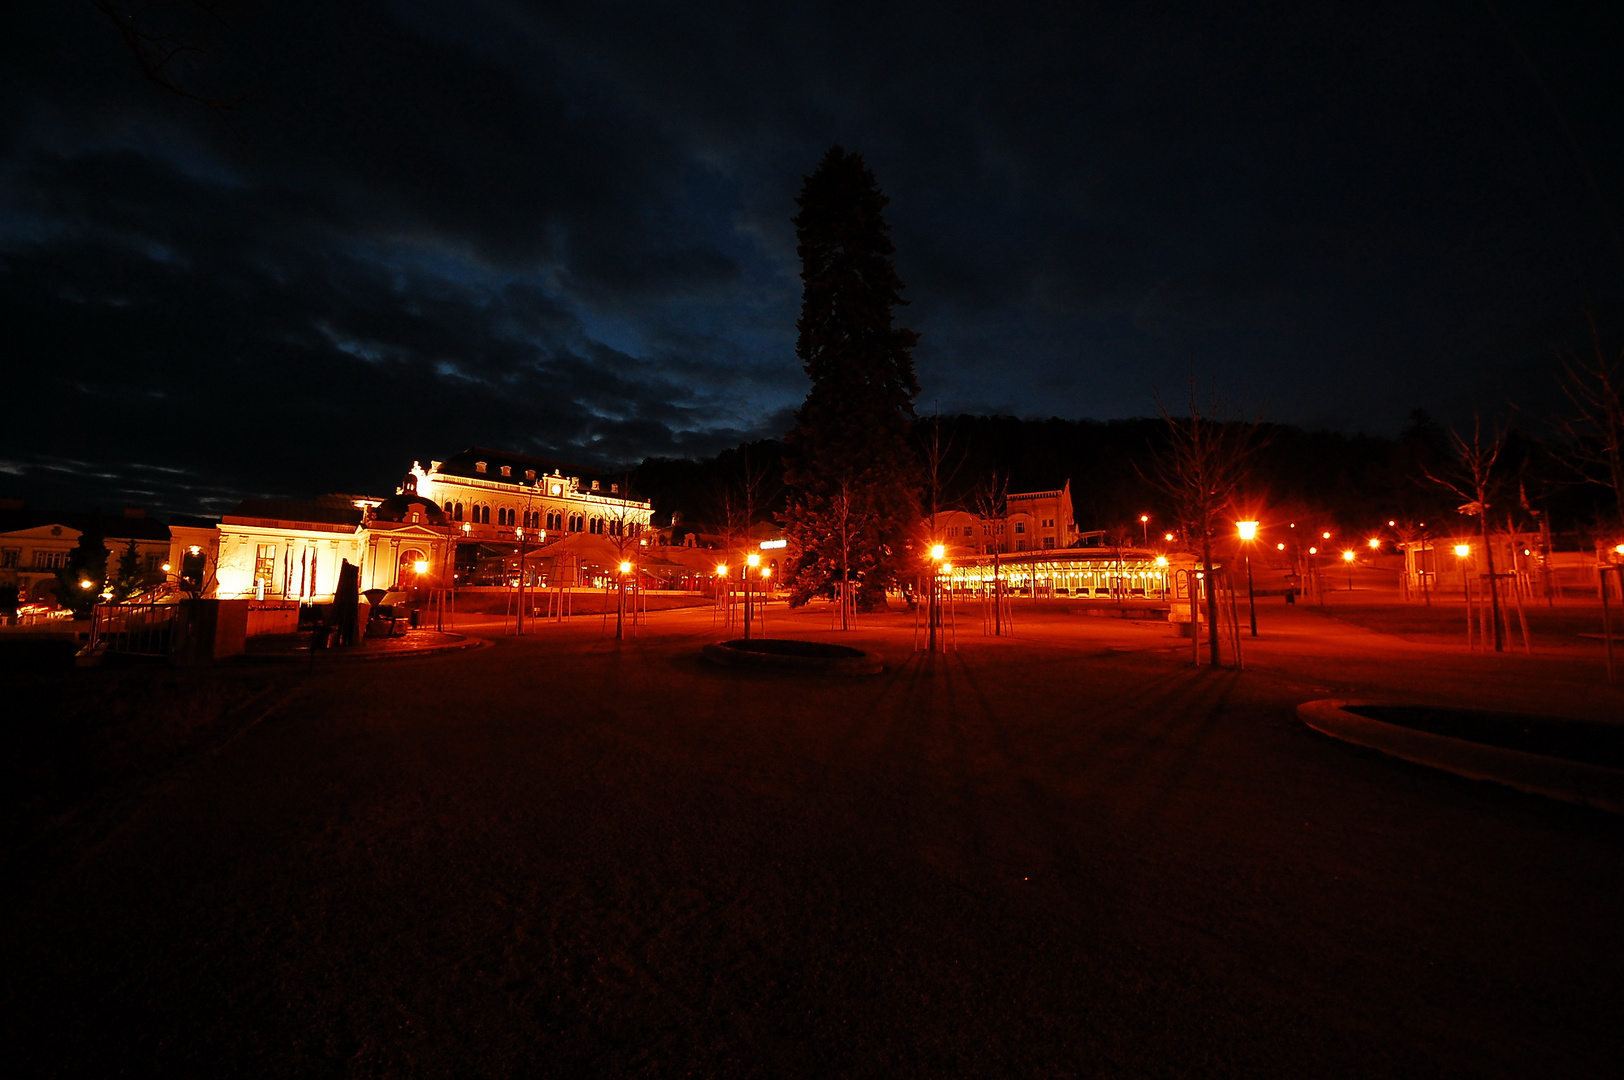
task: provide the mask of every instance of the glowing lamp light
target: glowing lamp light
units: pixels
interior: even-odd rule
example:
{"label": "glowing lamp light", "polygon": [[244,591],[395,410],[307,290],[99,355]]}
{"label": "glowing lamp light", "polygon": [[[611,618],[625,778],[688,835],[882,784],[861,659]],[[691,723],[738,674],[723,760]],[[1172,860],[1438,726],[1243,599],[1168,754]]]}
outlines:
{"label": "glowing lamp light", "polygon": [[171,571],[171,564],[167,562],[162,564],[161,568],[163,572],[167,573]]}
{"label": "glowing lamp light", "polygon": [[1615,553],[1622,555],[1624,555],[1624,544],[1619,544],[1614,549]]}
{"label": "glowing lamp light", "polygon": [[1317,547],[1310,546],[1309,550],[1309,554],[1313,555],[1317,553]]}
{"label": "glowing lamp light", "polygon": [[749,553],[746,560],[749,567],[754,568],[760,565],[760,558],[758,554],[754,553]]}
{"label": "glowing lamp light", "polygon": [[1284,551],[1286,546],[1283,542],[1277,544],[1277,550]]}
{"label": "glowing lamp light", "polygon": [[1454,552],[1457,557],[1464,558],[1470,556],[1470,545],[1466,544],[1454,545]]}
{"label": "glowing lamp light", "polygon": [[413,565],[415,572],[419,575],[423,575],[428,572],[429,564],[427,560],[420,559],[415,561]]}
{"label": "glowing lamp light", "polygon": [[1396,527],[1396,521],[1390,519],[1387,523],[1389,527]]}
{"label": "glowing lamp light", "polygon": [[1142,524],[1147,524],[1149,519],[1149,515],[1145,514],[1140,515],[1140,520]]}
{"label": "glowing lamp light", "polygon": [[1172,542],[1174,538],[1174,533],[1169,532],[1164,535],[1164,539],[1168,542]]}
{"label": "glowing lamp light", "polygon": [[951,563],[945,563],[942,567],[943,572],[949,574],[953,573],[953,567]]}
{"label": "glowing lamp light", "polygon": [[622,561],[619,568],[622,575],[627,574],[632,570],[632,564],[628,561]]}
{"label": "glowing lamp light", "polygon": [[1332,534],[1328,531],[1324,531],[1322,534],[1322,538],[1328,540],[1330,539]]}
{"label": "glowing lamp light", "polygon": [[931,549],[931,556],[933,560],[940,560],[944,558],[945,554],[945,546],[941,544],[936,544]]}
{"label": "glowing lamp light", "polygon": [[201,547],[194,545],[188,548],[188,553],[195,556],[201,553]]}
{"label": "glowing lamp light", "polygon": [[81,588],[88,591],[94,587],[93,582],[87,579],[84,579],[79,582]]}
{"label": "glowing lamp light", "polygon": [[1242,541],[1251,541],[1256,538],[1258,525],[1258,521],[1240,521],[1236,523],[1239,537]]}
{"label": "glowing lamp light", "polygon": [[1351,550],[1346,550],[1342,552],[1342,557],[1345,562],[1352,563],[1355,559],[1355,553]]}
{"label": "glowing lamp light", "polygon": [[1159,567],[1165,568],[1170,564],[1166,556],[1162,555],[1158,555],[1155,560],[1155,564]]}
{"label": "glowing lamp light", "polygon": [[761,570],[761,575],[764,580],[770,578],[772,571],[771,567],[763,567]]}
{"label": "glowing lamp light", "polygon": [[1368,540],[1368,546],[1374,550],[1380,548],[1382,542],[1378,537],[1373,537]]}

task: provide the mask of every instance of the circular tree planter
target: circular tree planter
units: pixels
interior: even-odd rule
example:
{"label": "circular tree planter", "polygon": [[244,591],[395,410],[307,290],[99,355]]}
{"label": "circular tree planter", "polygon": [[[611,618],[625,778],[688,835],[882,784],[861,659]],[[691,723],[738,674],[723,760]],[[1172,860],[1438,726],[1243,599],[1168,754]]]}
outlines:
{"label": "circular tree planter", "polygon": [[1624,814],[1624,727],[1474,710],[1322,699],[1297,706],[1298,717],[1308,726],[1338,739],[1469,778],[1496,782],[1522,791]]}
{"label": "circular tree planter", "polygon": [[879,659],[861,650],[837,644],[789,639],[738,639],[704,645],[704,655],[711,662],[727,666],[779,670],[787,670],[838,675],[871,675],[882,670],[883,665]]}

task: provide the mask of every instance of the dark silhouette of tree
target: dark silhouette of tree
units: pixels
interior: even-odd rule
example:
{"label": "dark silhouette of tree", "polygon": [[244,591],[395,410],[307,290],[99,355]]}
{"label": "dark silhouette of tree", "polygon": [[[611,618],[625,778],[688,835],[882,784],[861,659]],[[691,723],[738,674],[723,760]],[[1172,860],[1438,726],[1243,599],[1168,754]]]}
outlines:
{"label": "dark silhouette of tree", "polygon": [[214,36],[241,19],[244,5],[236,0],[90,0],[117,31],[143,75],[155,88],[217,110],[229,109],[234,102],[202,88],[201,69],[219,54]]}
{"label": "dark silhouette of tree", "polygon": [[1588,314],[1591,332],[1592,354],[1570,352],[1562,355],[1559,384],[1572,408],[1555,423],[1565,441],[1556,453],[1583,478],[1612,490],[1614,519],[1624,527],[1624,358],[1609,355],[1603,344],[1594,317]]}
{"label": "dark silhouette of tree", "polygon": [[66,565],[56,571],[57,584],[55,590],[59,604],[73,612],[75,618],[87,618],[100,599],[107,577],[108,550],[105,546],[104,533],[98,516],[85,525],[74,548],[69,551]]}
{"label": "dark silhouette of tree", "polygon": [[813,383],[790,436],[785,478],[791,495],[783,518],[790,547],[791,600],[798,605],[842,578],[856,583],[858,607],[870,610],[902,574],[910,535],[919,519],[919,467],[909,441],[918,387],[911,358],[918,334],[892,324],[903,286],[890,259],[894,252],[883,210],[888,201],[861,157],[835,146],[805,181],[795,221],[804,290],[796,352]]}
{"label": "dark silhouette of tree", "polygon": [[116,573],[113,578],[111,589],[114,601],[120,601],[140,591],[145,581],[135,539],[130,538],[120,555]]}

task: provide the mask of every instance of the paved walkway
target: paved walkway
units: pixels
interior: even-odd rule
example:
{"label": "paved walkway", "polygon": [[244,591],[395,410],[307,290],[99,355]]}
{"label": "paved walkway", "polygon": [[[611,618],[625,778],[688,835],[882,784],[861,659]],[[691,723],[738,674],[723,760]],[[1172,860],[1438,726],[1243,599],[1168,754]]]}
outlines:
{"label": "paved walkway", "polygon": [[1582,661],[1470,656],[1423,648],[1283,608],[1268,610],[1245,671],[1196,669],[1167,626],[1017,611],[1016,639],[987,639],[961,619],[956,652],[916,654],[909,615],[878,615],[839,635],[822,612],[769,613],[769,633],[843,640],[879,652],[890,666],[873,678],[800,677],[712,668],[698,646],[720,636],[706,612],[656,613],[623,643],[580,620],[470,651],[388,665],[317,668],[297,694],[237,739],[156,786],[0,919],[0,1035],[17,1072],[312,1075],[877,1076],[1155,1075],[1612,1077],[1618,1068],[1624,832],[1615,818],[1398,763],[1315,734],[1295,718],[1296,703],[1356,690],[1477,701],[1521,695],[1559,713],[1596,712],[1621,700]]}

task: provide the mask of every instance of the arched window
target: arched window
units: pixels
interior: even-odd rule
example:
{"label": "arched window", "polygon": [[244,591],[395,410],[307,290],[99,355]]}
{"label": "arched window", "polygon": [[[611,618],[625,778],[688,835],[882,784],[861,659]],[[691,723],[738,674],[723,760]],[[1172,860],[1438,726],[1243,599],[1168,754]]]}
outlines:
{"label": "arched window", "polygon": [[480,524],[490,524],[490,508],[488,505],[480,506]]}
{"label": "arched window", "polygon": [[454,506],[453,520],[461,522],[464,518],[464,504],[457,502]]}

